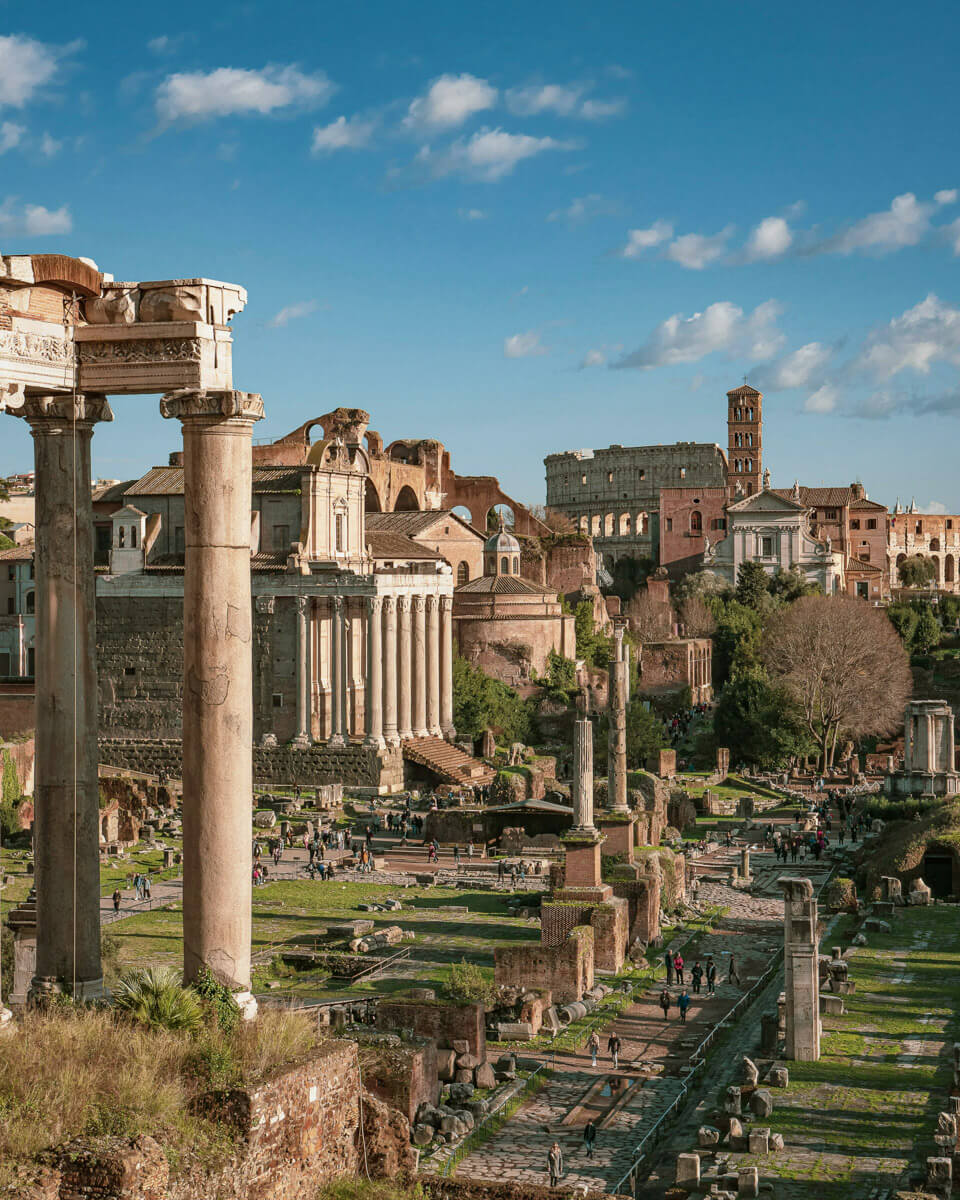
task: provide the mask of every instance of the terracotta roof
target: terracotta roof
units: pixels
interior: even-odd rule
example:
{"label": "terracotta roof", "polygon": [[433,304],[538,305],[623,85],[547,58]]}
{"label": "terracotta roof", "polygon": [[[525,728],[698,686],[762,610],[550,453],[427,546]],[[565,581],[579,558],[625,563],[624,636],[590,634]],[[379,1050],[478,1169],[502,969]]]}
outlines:
{"label": "terracotta roof", "polygon": [[[251,571],[282,571],[286,569],[287,556],[286,552],[262,551],[251,556]],[[180,572],[184,570],[185,554],[181,552],[158,555],[147,564],[145,570],[150,571]]]}
{"label": "terracotta roof", "polygon": [[411,559],[441,561],[443,557],[406,534],[399,533],[370,531],[368,527],[366,535],[366,542],[374,559]]}
{"label": "terracotta roof", "polygon": [[455,589],[456,595],[496,594],[511,595],[556,596],[556,590],[545,587],[518,576],[496,575],[483,575],[467,582]]}
{"label": "terracotta roof", "polygon": [[117,483],[111,484],[95,489],[92,494],[92,503],[115,501],[121,501],[126,492],[138,482],[133,479]]}
{"label": "terracotta roof", "polygon": [[448,510],[428,510],[385,513],[366,512],[365,519],[367,532],[405,534],[409,536],[415,536],[426,532],[441,521],[454,521],[479,537],[484,536],[459,515]]}
{"label": "terracotta roof", "polygon": [[855,573],[882,574],[882,569],[874,564],[869,563],[850,555],[847,562],[847,570]]}
{"label": "terracotta roof", "polygon": [[35,547],[34,543],[26,543],[25,545],[19,546],[15,546],[5,549],[0,549],[0,561],[12,562],[19,561],[27,562],[32,560],[34,555]]}
{"label": "terracotta roof", "polygon": [[[184,471],[183,467],[159,466],[153,468],[144,476],[125,489],[125,495],[182,495],[184,491]],[[286,467],[253,467],[253,493],[298,493],[301,486],[301,469]]]}
{"label": "terracotta roof", "polygon": [[749,385],[744,384],[726,393],[728,397],[739,396],[750,396],[759,397],[763,394]]}
{"label": "terracotta roof", "polygon": [[864,498],[852,501],[850,508],[860,510],[877,510],[886,512],[886,506],[877,502]]}
{"label": "terracotta roof", "polygon": [[[811,487],[801,486],[799,490],[801,501],[805,506],[818,508],[827,507],[839,508],[850,504],[852,495],[851,487]],[[793,499],[793,488],[787,489],[771,489],[775,494],[787,499]]]}

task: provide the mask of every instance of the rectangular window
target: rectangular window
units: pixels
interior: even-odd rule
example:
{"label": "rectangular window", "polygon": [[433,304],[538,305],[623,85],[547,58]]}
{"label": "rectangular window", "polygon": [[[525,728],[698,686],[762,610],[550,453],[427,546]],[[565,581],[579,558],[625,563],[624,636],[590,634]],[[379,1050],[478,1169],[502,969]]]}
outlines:
{"label": "rectangular window", "polygon": [[850,526],[851,530],[860,530],[860,523],[859,519],[852,519],[850,522]]}
{"label": "rectangular window", "polygon": [[15,581],[16,577],[16,567],[13,565],[8,565],[8,581]]}
{"label": "rectangular window", "polygon": [[646,474],[645,469],[641,468],[639,471],[639,478],[640,480],[644,480]]}
{"label": "rectangular window", "polygon": [[336,541],[336,552],[343,553],[345,549],[345,520],[344,515],[338,513],[335,519]]}
{"label": "rectangular window", "polygon": [[7,611],[8,615],[13,615],[15,612],[15,602],[13,597],[8,597],[7,604]]}
{"label": "rectangular window", "polygon": [[10,666],[11,662],[11,656],[9,652],[2,652],[0,655],[0,678],[9,678],[11,674]]}
{"label": "rectangular window", "polygon": [[283,696],[279,693],[274,693],[272,696],[272,704],[273,708],[283,708]]}
{"label": "rectangular window", "polygon": [[273,549],[277,552],[283,552],[289,549],[290,541],[290,531],[288,525],[273,525]]}
{"label": "rectangular window", "polygon": [[761,539],[761,553],[762,557],[773,557],[773,538],[770,536],[763,536]]}
{"label": "rectangular window", "polygon": [[875,530],[877,527],[877,523],[876,519],[867,519],[867,529]]}
{"label": "rectangular window", "polygon": [[952,519],[948,518],[946,520],[946,529],[952,530],[953,526]]}
{"label": "rectangular window", "polygon": [[587,482],[587,477],[585,473],[581,475],[581,484],[582,486],[586,486]]}
{"label": "rectangular window", "polygon": [[673,524],[672,519],[668,517],[665,521],[665,529],[668,533],[672,531]]}
{"label": "rectangular window", "polygon": [[612,483],[613,481],[613,473],[612,471],[608,471],[607,475],[607,479],[608,483]]}
{"label": "rectangular window", "polygon": [[679,468],[680,478],[685,478],[686,473],[686,469],[685,467],[681,467]]}
{"label": "rectangular window", "polygon": [[829,521],[835,521],[837,518],[837,511],[834,509],[827,509],[824,513],[824,518]]}

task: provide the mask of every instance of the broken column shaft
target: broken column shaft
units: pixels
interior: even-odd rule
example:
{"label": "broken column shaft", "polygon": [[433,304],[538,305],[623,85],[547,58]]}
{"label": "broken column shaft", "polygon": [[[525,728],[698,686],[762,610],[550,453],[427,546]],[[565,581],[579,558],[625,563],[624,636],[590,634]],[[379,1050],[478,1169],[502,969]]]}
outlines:
{"label": "broken column shaft", "polygon": [[221,982],[236,990],[249,989],[251,942],[252,658],[251,651],[250,502],[252,482],[251,436],[253,423],[264,415],[260,396],[236,391],[184,391],[167,394],[161,401],[161,414],[182,421],[184,446],[185,571],[184,582],[183,810],[184,863],[183,916],[185,980],[195,981],[205,966]]}
{"label": "broken column shaft", "polygon": [[628,812],[627,791],[626,738],[626,702],[629,664],[624,659],[623,634],[623,624],[619,620],[615,624],[614,654],[608,670],[608,777],[609,792],[608,804],[611,811]]}

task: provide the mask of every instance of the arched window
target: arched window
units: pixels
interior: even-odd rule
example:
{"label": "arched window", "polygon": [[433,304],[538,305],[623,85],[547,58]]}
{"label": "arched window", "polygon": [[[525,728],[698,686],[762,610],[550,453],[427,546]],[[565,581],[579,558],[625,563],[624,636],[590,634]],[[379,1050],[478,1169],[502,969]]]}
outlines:
{"label": "arched window", "polygon": [[130,542],[131,548],[136,548],[138,543],[138,533],[137,526],[133,525],[130,528]]}
{"label": "arched window", "polygon": [[35,611],[35,591],[31,591],[26,594],[25,600],[26,610],[26,614],[33,614]]}
{"label": "arched window", "polygon": [[460,586],[469,581],[469,565],[466,561],[462,561],[458,564],[457,571],[457,586]]}
{"label": "arched window", "polygon": [[742,472],[742,460],[736,458],[734,465],[734,470],[738,473]]}
{"label": "arched window", "polygon": [[696,510],[691,513],[690,522],[690,528],[692,532],[702,532],[702,516],[700,511]]}
{"label": "arched window", "polygon": [[748,473],[753,471],[753,463],[752,459],[746,459],[746,470]]}
{"label": "arched window", "polygon": [[752,448],[753,444],[753,437],[752,433],[747,433],[747,446]]}
{"label": "arched window", "polygon": [[126,531],[124,526],[120,525],[118,528],[118,548],[125,548],[125,541]]}
{"label": "arched window", "polygon": [[509,559],[505,556],[501,558],[501,566],[500,568],[501,574],[510,574]]}
{"label": "arched window", "polygon": [[520,575],[520,558],[515,556],[513,560],[513,575]]}

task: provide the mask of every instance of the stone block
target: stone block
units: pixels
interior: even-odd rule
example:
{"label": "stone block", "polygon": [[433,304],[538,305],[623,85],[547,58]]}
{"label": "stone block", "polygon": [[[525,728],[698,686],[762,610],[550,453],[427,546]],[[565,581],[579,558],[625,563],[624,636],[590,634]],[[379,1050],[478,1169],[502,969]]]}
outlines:
{"label": "stone block", "polygon": [[480,1065],[480,1061],[478,1057],[467,1052],[458,1055],[456,1061],[456,1065],[458,1069],[473,1071]]}
{"label": "stone block", "polygon": [[470,1082],[458,1081],[451,1084],[450,1089],[449,1088],[451,1104],[461,1105],[471,1099],[474,1093],[474,1085]]}
{"label": "stone block", "polygon": [[529,1023],[523,1022],[502,1022],[497,1025],[498,1036],[501,1040],[514,1041],[530,1040],[534,1037],[532,1027]]}
{"label": "stone block", "polygon": [[771,1133],[769,1145],[770,1152],[780,1152],[784,1150],[784,1139],[782,1134],[778,1133]]}
{"label": "stone block", "polygon": [[455,1082],[461,1084],[472,1083],[473,1077],[473,1069],[456,1069],[454,1077]]}
{"label": "stone block", "polygon": [[727,1088],[723,1104],[723,1109],[725,1113],[737,1116],[741,1115],[741,1089],[736,1086],[731,1086]]}
{"label": "stone block", "polygon": [[919,906],[929,905],[932,901],[932,895],[931,890],[922,879],[919,878],[913,881],[907,900],[908,905]]}
{"label": "stone block", "polygon": [[824,1013],[831,1015],[842,1015],[844,1012],[844,1000],[842,995],[824,994],[821,997],[821,1008]]}
{"label": "stone block", "polygon": [[927,1190],[934,1191],[941,1195],[950,1196],[952,1188],[952,1158],[945,1157],[928,1157],[926,1161],[927,1172],[925,1185]]}
{"label": "stone block", "polygon": [[709,1148],[717,1146],[720,1140],[720,1130],[714,1127],[705,1125],[700,1127],[698,1131],[698,1146],[702,1148]]}
{"label": "stone block", "polygon": [[737,1197],[746,1197],[753,1200],[759,1196],[759,1181],[758,1170],[756,1166],[739,1167],[737,1185]]}
{"label": "stone block", "polygon": [[775,1065],[770,1070],[768,1077],[768,1084],[772,1087],[784,1089],[788,1087],[789,1083],[789,1071],[787,1067],[783,1066]]}
{"label": "stone block", "polygon": [[743,1055],[742,1066],[743,1083],[748,1086],[755,1086],[759,1080],[759,1070],[757,1066],[748,1056]]}
{"label": "stone block", "polygon": [[772,1115],[774,1105],[772,1095],[770,1091],[764,1088],[759,1088],[750,1096],[750,1108],[752,1113],[759,1118],[766,1118]]}
{"label": "stone block", "polygon": [[470,1049],[470,1046],[468,1041],[464,1039],[451,1039],[450,1046],[456,1055],[461,1055],[469,1053]]}
{"label": "stone block", "polygon": [[748,1142],[749,1153],[753,1155],[766,1155],[769,1151],[769,1144],[770,1132],[769,1128],[756,1128],[750,1130]]}
{"label": "stone block", "polygon": [[434,1134],[434,1129],[432,1125],[426,1124],[418,1124],[414,1126],[411,1136],[411,1140],[414,1145],[421,1147],[428,1145],[433,1140]]}
{"label": "stone block", "polygon": [[682,1153],[677,1156],[676,1171],[676,1184],[691,1189],[699,1188],[700,1180],[700,1156],[695,1153]]}
{"label": "stone block", "polygon": [[475,1083],[478,1088],[491,1088],[495,1086],[496,1080],[494,1069],[489,1063],[483,1063],[478,1066],[475,1071]]}
{"label": "stone block", "polygon": [[454,1079],[456,1069],[454,1051],[438,1050],[438,1077],[445,1082],[450,1082]]}

